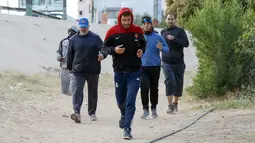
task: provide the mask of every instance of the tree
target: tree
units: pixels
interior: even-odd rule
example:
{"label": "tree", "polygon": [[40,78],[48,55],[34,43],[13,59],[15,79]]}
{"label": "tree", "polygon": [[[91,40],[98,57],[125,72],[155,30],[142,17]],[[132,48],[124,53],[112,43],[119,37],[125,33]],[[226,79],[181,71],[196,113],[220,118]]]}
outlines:
{"label": "tree", "polygon": [[166,14],[170,12],[174,13],[177,17],[178,23],[180,26],[185,26],[185,24],[188,20],[190,17],[190,16],[194,15],[194,11],[199,8],[201,8],[203,0],[166,0],[166,6],[167,4],[166,11],[165,15]]}
{"label": "tree", "polygon": [[[178,24],[181,26],[185,26],[190,17],[194,15],[194,13],[197,9],[201,9],[203,5],[204,0],[165,0],[166,2],[166,12],[165,14],[172,12],[176,15],[177,15]],[[255,13],[255,0],[237,0],[237,1],[244,9],[244,13],[247,9],[252,8]],[[225,4],[223,3],[234,1],[232,0],[221,0],[221,3]]]}
{"label": "tree", "polygon": [[188,91],[192,94],[204,98],[213,95],[225,95],[226,92],[237,90],[241,90],[242,86],[246,87],[252,84],[250,81],[255,81],[255,73],[254,75],[255,68],[254,64],[255,60],[254,47],[254,43],[251,39],[255,34],[250,32],[250,31],[254,32],[254,25],[255,17],[254,12],[244,12],[245,7],[241,6],[238,1],[234,0],[222,3],[222,0],[217,0],[213,1],[209,0],[205,0],[203,6],[200,10],[196,10],[193,16],[191,16],[187,23],[188,28],[191,32],[193,41],[197,51],[197,56],[199,60],[198,72],[196,76],[193,80],[193,85]]}

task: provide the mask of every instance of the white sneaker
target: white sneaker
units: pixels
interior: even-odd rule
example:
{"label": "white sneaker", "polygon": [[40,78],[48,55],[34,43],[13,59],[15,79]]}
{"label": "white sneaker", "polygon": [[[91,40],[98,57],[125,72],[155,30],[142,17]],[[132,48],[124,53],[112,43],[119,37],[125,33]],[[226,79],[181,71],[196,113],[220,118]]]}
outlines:
{"label": "white sneaker", "polygon": [[157,118],[158,116],[156,109],[152,109],[151,112],[152,110],[152,118]]}
{"label": "white sneaker", "polygon": [[96,121],[97,119],[96,115],[94,114],[90,115],[91,122],[92,121]]}

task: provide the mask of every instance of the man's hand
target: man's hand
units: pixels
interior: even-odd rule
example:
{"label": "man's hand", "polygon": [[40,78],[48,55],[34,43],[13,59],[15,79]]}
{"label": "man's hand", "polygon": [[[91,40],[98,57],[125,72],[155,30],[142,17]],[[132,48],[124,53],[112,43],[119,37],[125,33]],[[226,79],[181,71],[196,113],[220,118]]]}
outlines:
{"label": "man's hand", "polygon": [[99,54],[98,56],[98,60],[99,62],[103,60],[104,58],[103,54]]}
{"label": "man's hand", "polygon": [[125,50],[126,49],[122,46],[124,45],[119,45],[115,48],[115,52],[118,54],[123,54]]}
{"label": "man's hand", "polygon": [[58,59],[57,60],[61,62],[65,60],[64,59],[63,57],[58,57]]}
{"label": "man's hand", "polygon": [[163,47],[161,42],[159,40],[156,46],[160,51],[161,51]]}
{"label": "man's hand", "polygon": [[137,57],[140,58],[142,57],[143,53],[143,52],[140,48],[137,52]]}
{"label": "man's hand", "polygon": [[176,38],[174,36],[170,35],[168,35],[167,38],[169,40],[174,40]]}

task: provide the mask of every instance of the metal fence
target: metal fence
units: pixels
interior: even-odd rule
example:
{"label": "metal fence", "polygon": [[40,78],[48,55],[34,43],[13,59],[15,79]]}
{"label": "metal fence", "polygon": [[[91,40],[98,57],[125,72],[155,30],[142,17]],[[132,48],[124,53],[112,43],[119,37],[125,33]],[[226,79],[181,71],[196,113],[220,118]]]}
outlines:
{"label": "metal fence", "polygon": [[[56,19],[60,20],[61,18],[48,14],[43,13],[38,11],[32,10],[32,14],[34,15],[38,15],[42,17],[54,19]],[[17,8],[5,6],[0,6],[0,10],[4,10],[15,11],[22,12],[26,12],[26,8]]]}

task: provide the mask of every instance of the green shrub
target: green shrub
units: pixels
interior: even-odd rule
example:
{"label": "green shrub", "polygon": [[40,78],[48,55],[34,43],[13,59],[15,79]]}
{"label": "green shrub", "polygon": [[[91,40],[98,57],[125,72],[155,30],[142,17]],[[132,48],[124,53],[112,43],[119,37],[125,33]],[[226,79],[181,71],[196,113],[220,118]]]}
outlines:
{"label": "green shrub", "polygon": [[[232,1],[226,2],[222,4],[221,0],[205,0],[203,4],[203,8],[195,12],[195,15],[190,18],[187,24],[188,28],[192,32],[193,40],[194,44],[197,49],[197,55],[199,64],[197,76],[193,80],[193,84],[189,89],[188,87],[188,92],[201,98],[205,98],[211,95],[220,96],[224,95],[226,92],[235,90],[241,88],[242,84],[242,80],[245,73],[243,73],[244,69],[248,69],[246,65],[252,64],[249,60],[244,60],[242,56],[247,55],[247,52],[243,53],[243,48],[241,43],[244,43],[245,40],[240,40],[240,37],[244,34],[247,29],[244,24],[245,22],[249,23],[248,17],[252,17],[246,13],[244,15],[244,10],[242,6],[236,1]],[[244,62],[249,62],[244,66]]]}
{"label": "green shrub", "polygon": [[255,15],[253,10],[251,9],[245,16],[246,21],[245,19],[243,26],[244,24],[245,31],[239,40],[240,49],[238,50],[241,58],[242,68],[242,75],[241,82],[242,84],[241,99],[252,101],[254,101],[255,99],[255,22],[254,24],[255,19]]}

